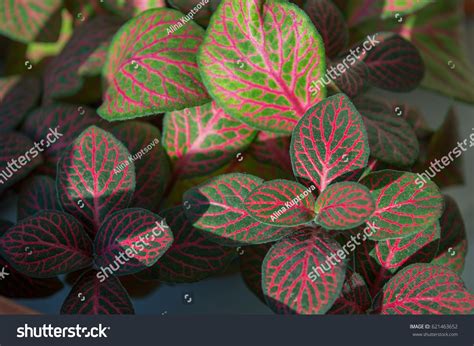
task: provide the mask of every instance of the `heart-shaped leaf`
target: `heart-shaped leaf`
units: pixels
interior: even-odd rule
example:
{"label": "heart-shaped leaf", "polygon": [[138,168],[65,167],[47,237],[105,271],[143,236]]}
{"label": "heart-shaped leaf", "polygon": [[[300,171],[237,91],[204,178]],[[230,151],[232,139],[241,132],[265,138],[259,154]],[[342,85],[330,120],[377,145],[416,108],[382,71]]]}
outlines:
{"label": "heart-shaped leaf", "polygon": [[241,248],[239,252],[240,256],[240,268],[242,276],[248,288],[262,300],[262,302],[265,302],[265,298],[262,289],[262,264],[267,253],[273,244],[270,243],[248,246]]}
{"label": "heart-shaped leaf", "polygon": [[27,137],[22,134],[15,132],[9,132],[0,135],[0,194],[8,188],[28,175],[36,167],[42,162],[42,157],[32,141]]}
{"label": "heart-shaped leaf", "polygon": [[163,218],[145,209],[135,208],[127,208],[114,213],[107,218],[101,226],[94,241],[95,261],[96,268],[101,268],[104,274],[106,272],[105,267],[109,267],[109,269],[115,269],[114,275],[127,275],[136,273],[156,263],[161,256],[166,252],[173,242],[173,234]]}
{"label": "heart-shaped leaf", "polygon": [[294,174],[301,181],[307,184],[314,183],[321,192],[333,181],[343,175],[367,165],[369,154],[369,147],[366,132],[360,115],[354,106],[344,94],[337,94],[324,100],[308,110],[293,131],[290,153]]}
{"label": "heart-shaped leaf", "polygon": [[325,69],[325,57],[322,39],[305,13],[295,5],[288,2],[263,0],[251,1],[227,0],[222,2],[213,15],[198,57],[201,73],[206,86],[215,101],[230,115],[258,129],[289,134],[308,108],[325,97],[325,87],[312,94],[309,89],[311,83],[323,77]]}
{"label": "heart-shaped leaf", "polygon": [[292,172],[291,163],[289,152],[291,136],[272,133],[270,132],[260,131],[251,145],[249,149],[250,154],[258,161],[262,163],[271,164],[272,166],[276,166],[286,172]]}
{"label": "heart-shaped leaf", "polygon": [[361,183],[369,188],[376,203],[376,208],[369,220],[378,226],[379,230],[375,234],[370,237],[374,240],[381,240],[405,237],[414,233],[421,232],[434,223],[442,214],[444,205],[442,196],[437,186],[430,181],[424,183],[413,173],[390,170],[382,170],[370,174],[361,180]]}
{"label": "heart-shaped leaf", "polygon": [[236,256],[235,249],[224,247],[208,240],[195,228],[191,224],[186,217],[184,211],[184,207],[180,206],[168,209],[161,212],[173,232],[174,242],[158,263],[138,274],[138,277],[148,280],[153,279],[158,279],[164,282],[178,283],[195,282],[224,271]]}
{"label": "heart-shaped leaf", "polygon": [[[337,263],[329,264],[329,258],[334,255],[338,250],[342,251],[340,246],[333,238],[315,228],[303,227],[296,233],[285,238],[273,246],[268,252],[262,265],[262,286],[268,305],[278,314],[323,314],[327,312],[340,294],[344,281],[346,270],[346,261],[337,259]],[[324,268],[325,263],[329,269]]]}
{"label": "heart-shaped leaf", "polygon": [[365,282],[363,278],[359,274],[348,269],[346,273],[346,278],[340,295],[327,313],[330,314],[364,314],[371,306],[372,300]]}
{"label": "heart-shaped leaf", "polygon": [[379,42],[372,49],[367,51],[363,59],[369,71],[368,76],[369,82],[375,86],[391,91],[404,92],[410,91],[418,86],[423,78],[424,74],[424,64],[419,52],[414,45],[399,35],[389,32],[383,32],[373,35],[373,40]]}
{"label": "heart-shaped leaf", "polygon": [[214,101],[204,105],[179,111],[167,113],[163,121],[164,141],[163,145],[174,164],[174,170],[173,174],[185,178],[207,175],[235,159],[237,153],[242,152],[249,146],[257,132],[248,126],[234,119],[225,113]]}
{"label": "heart-shaped leaf", "polygon": [[401,167],[408,167],[414,164],[419,156],[419,144],[416,134],[413,129],[403,117],[397,115],[402,111],[400,107],[393,108],[390,104],[377,99],[363,96],[356,99],[354,103],[362,116],[368,135],[371,156],[386,163]]}
{"label": "heart-shaped leaf", "polygon": [[120,120],[138,117],[200,105],[209,101],[209,97],[200,79],[196,58],[197,50],[202,41],[204,30],[191,21],[183,25],[180,20],[184,15],[177,11],[169,9],[153,9],[145,12],[127,22],[114,37],[110,45],[104,72],[107,84],[104,100],[98,111],[101,116],[109,121]]}
{"label": "heart-shaped leaf", "polygon": [[391,239],[378,242],[373,250],[372,256],[381,264],[385,270],[394,273],[401,268],[413,263],[429,263],[434,257],[438,249],[440,241],[440,230],[439,221],[420,232],[416,233],[403,238]]}
{"label": "heart-shaped leaf", "polygon": [[358,226],[366,221],[372,214],[375,208],[375,203],[369,190],[364,186],[360,184],[352,182],[342,182],[330,185],[327,189],[322,192],[317,199],[315,209],[317,214],[315,220],[316,223],[328,229],[337,229],[341,230],[348,229]]}
{"label": "heart-shaped leaf", "polygon": [[[131,201],[135,190],[135,171],[133,162],[129,162],[129,153],[125,146],[109,133],[94,126],[90,126],[65,150],[58,166],[57,187],[59,200],[63,209],[82,221],[89,233],[94,236],[102,222],[113,212],[127,207]],[[122,169],[117,171],[119,164]]]}
{"label": "heart-shaped leaf", "polygon": [[291,228],[274,227],[262,224],[251,217],[244,207],[244,201],[251,191],[263,183],[263,179],[247,174],[234,173],[222,175],[214,178],[187,191],[183,197],[186,215],[190,222],[206,236],[215,242],[225,245],[234,246],[265,243],[278,240],[291,232]]}
{"label": "heart-shaped leaf", "polygon": [[[42,145],[43,153],[50,173],[55,174],[58,162],[63,152],[69,144],[90,125],[98,124],[100,119],[94,110],[86,106],[73,105],[62,103],[55,103],[47,106],[38,108],[29,115],[23,125],[22,130],[26,133],[33,139],[41,144],[41,141],[46,144]],[[46,140],[51,137],[56,140],[53,144],[48,146]],[[49,133],[54,133],[55,128],[59,134],[53,138]]]}
{"label": "heart-shaped leaf", "polygon": [[60,10],[62,6],[62,0],[30,0],[26,1],[0,1],[0,33],[14,40],[26,43],[31,41],[46,42],[55,42],[58,38],[61,25],[61,21]]}
{"label": "heart-shaped leaf", "polygon": [[56,211],[42,211],[32,216],[22,220],[8,230],[0,240],[0,250],[7,261],[17,270],[23,273],[36,278],[47,278],[88,267],[92,262],[92,242],[80,223],[74,218],[64,212]]}
{"label": "heart-shaped leaf", "polygon": [[322,38],[324,43],[326,55],[330,58],[333,58],[345,48],[349,39],[349,34],[345,19],[340,11],[334,3],[330,0],[307,0],[304,5],[304,10],[309,16]]}
{"label": "heart-shaped leaf", "polygon": [[311,192],[317,189],[312,185],[308,188],[296,182],[281,179],[266,182],[252,190],[244,200],[244,207],[249,214],[255,219],[266,224],[278,226],[297,226],[312,221],[315,216],[315,200]]}
{"label": "heart-shaped leaf", "polygon": [[54,179],[47,176],[36,175],[30,178],[22,184],[18,198],[18,207],[17,214],[19,220],[33,215],[42,210],[60,210],[59,201],[58,203],[55,183]]}
{"label": "heart-shaped leaf", "polygon": [[155,211],[165,191],[166,185],[170,178],[171,171],[167,155],[159,143],[161,139],[161,134],[159,130],[151,124],[135,121],[131,121],[121,123],[114,127],[111,132],[114,136],[125,144],[128,150],[134,159],[136,182],[136,187],[134,197],[131,206],[143,208]]}
{"label": "heart-shaped leaf", "polygon": [[61,314],[71,314],[100,315],[129,314],[134,314],[134,309],[127,292],[120,282],[116,277],[112,276],[102,280],[101,273],[91,270],[82,274],[72,288],[61,308]]}
{"label": "heart-shaped leaf", "polygon": [[462,215],[456,202],[453,198],[447,195],[444,195],[445,209],[443,214],[440,219],[441,231],[441,237],[438,251],[432,263],[438,265],[443,265],[456,272],[461,274],[463,270],[467,251],[467,237]]}
{"label": "heart-shaped leaf", "polygon": [[40,83],[38,79],[33,77],[9,76],[11,77],[0,78],[0,133],[8,132],[16,128],[18,124],[20,124],[26,114],[34,107],[38,100],[40,95]]}
{"label": "heart-shaped leaf", "polygon": [[44,85],[45,95],[43,95],[44,100],[57,99],[74,95],[80,90],[84,83],[83,76],[100,74],[103,65],[105,61],[105,54],[108,46],[114,34],[120,27],[122,22],[116,18],[111,16],[97,16],[75,29],[73,35],[64,48],[61,53],[51,60],[45,72]]}
{"label": "heart-shaped leaf", "polygon": [[381,314],[404,314],[417,315],[421,314],[440,315],[463,314],[472,314],[474,311],[474,295],[467,291],[461,278],[454,272],[445,267],[427,264],[414,264],[405,268],[392,278],[384,287],[382,292],[377,297],[374,303],[374,309]]}

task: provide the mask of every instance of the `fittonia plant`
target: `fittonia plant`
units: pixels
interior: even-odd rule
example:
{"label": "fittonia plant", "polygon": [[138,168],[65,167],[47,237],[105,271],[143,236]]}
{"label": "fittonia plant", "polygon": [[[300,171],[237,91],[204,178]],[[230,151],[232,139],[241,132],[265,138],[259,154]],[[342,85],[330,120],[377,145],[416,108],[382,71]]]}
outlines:
{"label": "fittonia plant", "polygon": [[[8,265],[15,278],[0,287],[0,292],[10,297],[41,296],[62,289],[60,275],[77,272],[79,276],[61,309],[62,313],[133,313],[133,304],[120,279],[158,280],[169,283],[195,282],[224,271],[239,255],[242,277],[259,298],[277,313],[318,314],[380,313],[385,314],[449,314],[474,312],[474,299],[460,279],[467,248],[466,232],[457,204],[430,181],[420,185],[413,167],[421,167],[443,143],[439,134],[453,121],[453,111],[439,132],[431,131],[417,111],[370,94],[370,87],[405,93],[421,84],[445,92],[446,88],[437,81],[447,79],[451,95],[472,102],[469,75],[462,51],[430,34],[449,35],[448,24],[459,21],[451,5],[431,4],[394,5],[380,1],[337,2],[337,6],[329,0],[237,0],[211,1],[191,17],[187,14],[201,2],[173,0],[169,9],[163,1],[129,2],[109,0],[101,4],[85,1],[68,3],[69,23],[75,26],[72,33],[66,29],[54,49],[59,53],[43,65],[27,61],[37,76],[18,74],[18,65],[0,83],[0,171],[46,136],[50,128],[59,127],[63,137],[46,149],[0,186],[1,193],[11,188],[32,172],[44,174],[30,177],[19,187],[17,224],[0,221],[0,264]],[[32,2],[0,2],[0,19],[19,10],[37,19],[33,25],[26,25],[27,15],[12,21],[0,21],[0,33],[29,45],[29,51],[45,53],[35,41],[56,41],[61,27],[61,1],[49,0],[41,7]],[[439,51],[452,57],[465,74],[452,73],[429,57]],[[393,20],[395,13],[403,17],[402,25]],[[103,268],[114,268],[106,278]],[[445,9],[448,18],[437,21]]]}

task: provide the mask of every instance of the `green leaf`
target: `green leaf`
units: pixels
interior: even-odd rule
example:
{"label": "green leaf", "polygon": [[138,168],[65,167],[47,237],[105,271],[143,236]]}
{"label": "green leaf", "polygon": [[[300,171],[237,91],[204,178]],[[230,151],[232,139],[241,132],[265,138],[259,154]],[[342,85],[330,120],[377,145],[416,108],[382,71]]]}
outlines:
{"label": "green leaf", "polygon": [[277,226],[297,226],[312,221],[315,215],[315,200],[311,192],[317,189],[312,185],[308,188],[296,182],[280,179],[265,182],[254,189],[250,193],[244,200],[244,207],[249,214],[255,219],[265,224]]}
{"label": "green leaf", "polygon": [[357,169],[364,168],[367,164],[369,156],[369,147],[366,132],[360,114],[345,94],[338,94],[325,99],[309,109],[294,129],[291,143],[290,152],[293,170],[296,177],[306,185],[313,183],[321,192],[332,182],[338,178]]}
{"label": "green leaf", "polygon": [[102,104],[98,110],[99,115],[110,121],[120,120],[133,118],[200,105],[209,102],[209,97],[201,81],[196,60],[197,50],[202,41],[204,30],[192,21],[183,26],[180,20],[183,16],[180,12],[169,9],[153,9],[144,12],[126,23],[113,38],[109,48],[107,59],[103,72],[106,84]]}
{"label": "green leaf", "polygon": [[77,218],[85,225],[87,231],[94,236],[99,228],[100,224],[113,212],[127,207],[131,201],[135,190],[135,170],[133,162],[129,162],[129,153],[125,146],[109,133],[94,126],[90,126],[65,150],[58,166],[57,187],[59,200],[63,209]]}
{"label": "green leaf", "polygon": [[317,214],[315,220],[316,223],[328,229],[336,229],[340,230],[349,229],[358,226],[363,223],[371,216],[375,209],[375,203],[369,190],[364,186],[360,184],[352,182],[342,182],[331,185],[318,196],[315,207]]}
{"label": "green leaf", "polygon": [[369,174],[359,182],[368,187],[371,191],[373,197],[376,202],[376,210],[368,220],[374,223],[379,228],[377,232],[370,237],[374,240],[381,240],[404,237],[414,233],[421,232],[434,223],[442,214],[444,205],[442,196],[437,186],[430,181],[424,183],[413,173],[390,170],[383,170]]}
{"label": "green leaf", "polygon": [[234,173],[222,175],[212,179],[187,191],[183,197],[186,215],[192,224],[211,240],[223,245],[235,246],[264,243],[278,240],[290,233],[293,229],[268,226],[254,220],[244,208],[244,201],[251,191],[263,183],[263,179],[247,174]]}
{"label": "green leaf", "polygon": [[215,171],[235,159],[237,154],[244,152],[257,134],[253,129],[226,114],[214,101],[197,107],[166,113],[163,122],[163,145],[174,164],[173,175],[183,178],[189,178],[206,175]]}
{"label": "green leaf", "polygon": [[283,0],[261,0],[253,1],[223,0],[213,15],[203,43],[200,49],[198,59],[204,82],[212,97],[228,114],[257,129],[289,134],[308,108],[325,97],[326,92],[324,87],[314,93],[310,92],[310,85],[325,75],[325,57],[322,39],[305,13],[295,5]]}

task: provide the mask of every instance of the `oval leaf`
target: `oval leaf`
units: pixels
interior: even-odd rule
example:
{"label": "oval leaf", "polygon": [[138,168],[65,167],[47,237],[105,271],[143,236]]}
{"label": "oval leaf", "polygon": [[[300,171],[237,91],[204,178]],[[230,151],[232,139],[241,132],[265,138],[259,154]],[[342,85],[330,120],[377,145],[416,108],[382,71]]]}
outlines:
{"label": "oval leaf", "polygon": [[371,173],[361,180],[361,183],[369,188],[376,203],[376,207],[375,211],[369,220],[378,226],[379,230],[370,238],[374,240],[383,240],[393,238],[401,238],[417,232],[421,232],[434,223],[442,214],[444,205],[442,196],[437,186],[430,181],[423,184],[415,173],[403,172],[391,170],[383,170],[377,172]]}
{"label": "oval leaf", "polygon": [[145,12],[127,22],[114,37],[108,51],[107,61],[103,71],[108,84],[101,107],[97,111],[102,117],[110,121],[133,118],[200,105],[209,101],[206,90],[200,79],[196,58],[197,50],[202,41],[204,30],[192,21],[183,25],[180,20],[184,15],[177,11],[169,9],[154,9]]}
{"label": "oval leaf", "polygon": [[249,146],[256,134],[250,127],[232,118],[213,102],[201,106],[173,112],[166,114],[163,122],[164,146],[174,165],[173,175],[178,175],[183,178],[190,178],[209,174],[235,159],[237,153],[242,152]]}
{"label": "oval leaf", "polygon": [[397,116],[397,112],[396,107],[392,108],[388,103],[367,97],[360,97],[353,102],[362,116],[367,132],[369,141],[371,156],[386,163],[400,167],[408,167],[414,164],[419,156],[419,145],[417,137],[413,129],[403,117]]}
{"label": "oval leaf", "polygon": [[82,274],[72,288],[61,308],[61,314],[107,315],[122,314],[134,314],[134,309],[127,292],[120,282],[116,277],[111,276],[106,280],[99,280],[99,272],[91,270]]}
{"label": "oval leaf", "polygon": [[58,211],[41,211],[35,215],[22,220],[8,230],[0,240],[0,250],[9,263],[17,270],[32,277],[39,278],[46,278],[78,270],[89,266],[92,262],[92,242],[80,223],[68,214]]}
{"label": "oval leaf", "polygon": [[340,229],[338,230],[349,229],[358,226],[366,221],[372,214],[375,208],[375,203],[369,190],[364,186],[356,183],[348,182],[342,182],[331,185],[320,194],[316,202],[316,212],[318,213],[315,219],[316,223],[328,229]]}
{"label": "oval leaf", "polygon": [[368,68],[368,78],[370,83],[380,88],[391,91],[402,92],[406,92],[410,91],[418,86],[423,78],[424,74],[424,63],[416,47],[402,37],[396,34],[395,33],[377,33],[373,39],[379,43],[366,53],[363,60]]}
{"label": "oval leaf", "polygon": [[160,257],[164,254],[171,245],[173,241],[173,236],[169,228],[164,219],[157,215],[147,210],[138,208],[128,208],[114,213],[104,221],[100,228],[94,241],[95,260],[94,260],[96,268],[101,268],[102,272],[106,272],[105,267],[112,269],[116,269],[113,275],[129,275],[140,271],[155,264]]}
{"label": "oval leaf", "polygon": [[186,217],[182,206],[171,208],[160,212],[165,218],[173,233],[174,240],[171,246],[158,263],[142,272],[138,274],[138,277],[148,280],[153,279],[157,279],[164,282],[178,283],[195,282],[224,271],[235,257],[236,255],[235,249],[225,247],[210,241],[205,237],[195,228],[191,224]]}
{"label": "oval leaf", "polygon": [[246,210],[252,217],[261,222],[266,224],[280,226],[297,226],[312,221],[315,215],[315,200],[311,192],[317,189],[312,185],[308,188],[298,183],[287,180],[279,179],[266,182],[255,189],[244,199],[244,206]]}
{"label": "oval leaf", "polygon": [[101,223],[113,212],[127,207],[131,201],[135,190],[135,175],[133,161],[116,174],[115,170],[118,165],[128,160],[129,153],[125,146],[109,133],[91,125],[65,151],[58,165],[57,189],[59,198],[62,208],[83,222],[89,234],[95,235]]}
{"label": "oval leaf", "polygon": [[417,315],[421,314],[440,315],[463,314],[472,314],[474,311],[474,296],[467,291],[461,278],[454,272],[444,267],[427,264],[414,264],[405,268],[392,278],[384,287],[382,293],[378,295],[374,304],[375,310],[381,314],[404,314]]}
{"label": "oval leaf", "polygon": [[311,182],[315,184],[321,192],[333,181],[343,175],[367,165],[369,154],[369,147],[365,130],[361,117],[356,108],[344,94],[338,94],[324,100],[308,110],[293,131],[290,153],[294,175],[306,185]]}
{"label": "oval leaf", "polygon": [[[262,288],[269,306],[278,314],[323,314],[327,312],[340,294],[344,281],[346,269],[346,262],[337,260],[335,265],[329,264],[329,257],[341,249],[340,245],[326,234],[313,228],[301,228],[298,233],[285,238],[273,246],[268,252],[262,265]],[[319,267],[318,273],[319,277],[310,275]],[[329,267],[327,271],[320,266],[325,264]]]}
{"label": "oval leaf", "polygon": [[215,101],[230,115],[258,129],[289,134],[299,120],[310,106],[324,98],[325,88],[310,94],[310,84],[323,76],[325,69],[325,57],[322,39],[305,13],[295,5],[287,2],[262,0],[252,1],[229,0],[222,2],[213,15],[198,57],[202,76],[206,86]]}
{"label": "oval leaf", "polygon": [[212,240],[223,245],[229,245],[233,246],[264,243],[278,240],[291,232],[291,228],[274,227],[262,224],[251,217],[244,207],[244,200],[256,187],[263,183],[262,179],[246,174],[235,173],[216,177],[187,191],[183,197],[186,216],[195,227],[203,231],[203,234]]}

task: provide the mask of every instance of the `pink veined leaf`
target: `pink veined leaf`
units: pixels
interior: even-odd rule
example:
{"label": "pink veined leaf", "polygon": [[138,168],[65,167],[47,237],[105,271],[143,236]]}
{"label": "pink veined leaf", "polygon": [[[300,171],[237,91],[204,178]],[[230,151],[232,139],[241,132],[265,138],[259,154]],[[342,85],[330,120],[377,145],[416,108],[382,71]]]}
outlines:
{"label": "pink veined leaf", "polygon": [[442,214],[444,206],[443,199],[438,187],[430,181],[424,183],[413,173],[390,170],[383,170],[369,174],[359,182],[368,187],[376,203],[376,208],[369,220],[378,226],[379,230],[370,238],[373,240],[381,240],[404,237],[424,230],[435,223]]}
{"label": "pink veined leaf", "polygon": [[16,41],[27,43],[34,41],[39,42],[54,42],[58,39],[61,26],[61,16],[60,12],[62,5],[62,0],[13,0],[0,1],[0,33]]}
{"label": "pink veined leaf", "polygon": [[331,0],[307,0],[304,5],[304,9],[309,16],[324,41],[325,50],[326,54],[329,58],[333,58],[345,48],[349,39],[349,34],[347,25],[343,15],[336,5],[335,6]]}
{"label": "pink veined leaf", "polygon": [[331,185],[319,195],[315,205],[316,217],[315,222],[325,228],[330,229],[337,229],[341,230],[348,229],[358,226],[363,223],[371,216],[375,209],[375,203],[369,190],[364,186],[360,184],[352,182],[342,182]]}
{"label": "pink veined leaf", "polygon": [[87,267],[92,264],[92,242],[80,223],[73,217],[63,212],[57,211],[42,211],[32,216],[24,219],[8,230],[0,240],[0,247],[3,257],[17,270],[34,278],[48,278]]}
{"label": "pink veined leaf", "polygon": [[[328,311],[340,294],[344,281],[346,270],[347,261],[337,261],[334,265],[328,264],[328,258],[341,249],[340,245],[325,233],[315,228],[303,227],[296,233],[285,238],[274,245],[266,255],[262,267],[262,285],[265,298],[268,304],[277,314],[323,314]],[[328,266],[327,271],[324,264]]]}
{"label": "pink veined leaf", "polygon": [[128,162],[129,153],[125,146],[109,133],[94,126],[90,126],[65,150],[58,166],[57,187],[59,200],[63,209],[71,214],[81,221],[90,235],[94,236],[102,223],[111,213],[127,207],[132,200],[135,188],[135,170],[133,161],[117,173],[116,169],[124,162]]}
{"label": "pink veined leaf", "polygon": [[402,270],[396,275],[384,286],[383,290],[376,298],[374,304],[374,310],[380,314],[415,315],[426,314],[435,315],[472,314],[474,311],[474,295],[468,292],[461,278],[454,272],[445,267],[428,264],[412,264]]}
{"label": "pink veined leaf", "polygon": [[265,225],[251,217],[244,207],[244,200],[256,187],[262,184],[263,180],[249,174],[233,173],[219,176],[211,179],[186,191],[183,197],[186,216],[196,229],[200,229],[205,236],[217,243],[228,246],[233,246],[257,244],[275,241],[284,237],[292,232],[292,228]]}
{"label": "pink veined leaf", "polygon": [[11,76],[9,77],[0,78],[0,133],[8,132],[16,128],[21,122],[25,116],[36,104],[40,95],[40,83],[38,79],[34,77]]}
{"label": "pink veined leaf", "polygon": [[83,77],[89,75],[99,75],[105,60],[105,54],[108,46],[114,34],[120,27],[122,22],[116,18],[111,16],[97,16],[75,29],[73,35],[64,48],[61,53],[50,61],[45,71],[44,86],[45,92],[43,96],[44,100],[58,99],[76,94],[81,88],[84,82]]}
{"label": "pink veined leaf", "polygon": [[107,278],[101,276],[99,271],[91,270],[82,274],[75,283],[61,308],[61,314],[86,315],[97,315],[134,314],[134,308],[127,292],[118,279],[112,275]]}
{"label": "pink veined leaf", "polygon": [[145,209],[135,208],[128,208],[116,212],[111,215],[104,221],[96,235],[94,242],[94,249],[96,257],[94,261],[97,268],[102,268],[107,267],[116,269],[113,275],[127,275],[139,272],[155,264],[158,260],[169,248],[173,241],[173,235],[169,227],[161,217]]}
{"label": "pink veined leaf", "polygon": [[291,163],[289,152],[291,136],[272,133],[270,132],[260,131],[251,145],[250,144],[249,153],[259,162],[269,164],[276,166],[286,172],[292,172]]}
{"label": "pink veined leaf", "polygon": [[236,257],[236,252],[234,248],[225,247],[210,241],[205,237],[195,228],[191,224],[185,215],[183,206],[173,207],[175,208],[166,209],[160,213],[165,219],[172,231],[174,239],[172,245],[159,261],[159,262],[136,275],[140,278],[147,280],[159,280],[163,282],[177,283],[196,282],[215,274],[222,273]]}
{"label": "pink veined leaf", "polygon": [[[63,284],[57,277],[53,278],[43,279],[32,278],[22,274],[13,268],[5,259],[0,256],[0,268],[4,268],[9,274],[8,280],[0,280],[0,295],[10,298],[32,298],[45,297],[54,294],[63,288]],[[11,227],[13,226],[13,223],[6,221],[0,219],[0,238]]]}
{"label": "pink veined leaf", "polygon": [[33,142],[27,137],[17,132],[9,132],[0,135],[0,194],[16,183],[24,178],[35,168],[42,163],[42,157],[40,152],[35,147]]}
{"label": "pink veined leaf", "polygon": [[151,124],[135,121],[123,122],[111,129],[111,133],[126,145],[130,154],[134,160],[136,180],[136,187],[134,197],[130,206],[144,208],[152,211],[156,211],[163,195],[167,184],[170,179],[171,171],[169,160],[164,149],[160,144],[161,138],[161,134],[159,130]]}
{"label": "pink veined leaf", "polygon": [[202,41],[204,30],[192,21],[188,22],[184,26],[181,22],[182,13],[169,9],[152,9],[144,12],[126,23],[114,37],[110,45],[106,63],[103,71],[106,84],[103,102],[98,111],[101,116],[110,121],[127,119],[191,107],[207,103],[210,99],[200,78],[196,58],[198,48]]}
{"label": "pink veined leaf", "polygon": [[[403,15],[412,13],[422,8],[432,1],[406,0],[402,1],[394,0],[352,0],[348,2],[347,14],[349,26],[352,27],[358,24],[374,17],[379,17],[384,19],[392,17],[397,23],[401,17],[403,22]],[[400,16],[396,16],[397,13]]]}
{"label": "pink veined leaf", "polygon": [[366,166],[369,158],[369,147],[366,132],[360,114],[345,94],[337,94],[326,99],[309,109],[294,130],[290,149],[293,171],[298,180],[307,185],[313,183],[321,192],[332,182],[338,178],[352,171]]}
{"label": "pink veined leaf", "polygon": [[468,244],[466,231],[462,215],[456,202],[453,198],[447,195],[444,195],[445,209],[443,214],[440,219],[441,231],[441,237],[439,247],[435,257],[431,263],[438,265],[443,265],[460,274],[462,273],[464,267]]}
{"label": "pink veined leaf", "polygon": [[340,295],[326,314],[364,314],[371,306],[372,300],[365,282],[361,275],[348,268],[345,281]]}
{"label": "pink veined leaf", "polygon": [[189,178],[206,175],[215,171],[226,164],[235,159],[236,155],[245,151],[256,135],[256,131],[225,113],[214,101],[197,107],[166,113],[163,122],[163,144],[174,165],[173,175],[183,178]]}
{"label": "pink veined leaf", "polygon": [[93,109],[87,106],[64,104],[66,103],[54,103],[47,106],[38,108],[29,114],[22,127],[22,131],[29,135],[32,139],[40,145],[40,149],[45,159],[45,163],[50,172],[55,174],[58,162],[64,150],[71,144],[73,140],[85,130],[89,125],[101,124],[101,119]]}
{"label": "pink veined leaf", "polygon": [[144,11],[155,8],[159,8],[166,7],[165,0],[108,0],[103,2],[103,6],[108,9],[115,14],[116,14],[125,18],[131,18],[139,14]]}
{"label": "pink veined leaf", "polygon": [[267,244],[262,244],[243,247],[239,252],[240,256],[240,270],[243,278],[248,288],[263,302],[265,302],[265,298],[262,289],[262,264],[267,253],[273,244],[271,243],[265,243]]}
{"label": "pink veined leaf", "polygon": [[308,108],[325,97],[326,91],[324,87],[313,93],[309,90],[311,83],[321,78],[325,70],[325,57],[322,39],[305,13],[295,5],[288,2],[269,0],[229,0],[221,3],[213,15],[204,40],[199,52],[198,59],[204,83],[215,101],[230,115],[251,126],[266,131],[289,134]]}
{"label": "pink veined leaf", "polygon": [[398,116],[397,111],[404,111],[398,106],[393,107],[390,103],[370,97],[363,96],[353,100],[362,117],[367,131],[371,154],[373,157],[386,163],[401,167],[408,167],[414,164],[420,155],[419,143],[415,132],[406,120],[402,116]]}
{"label": "pink veined leaf", "polygon": [[394,273],[401,268],[413,263],[429,263],[435,257],[440,243],[440,227],[439,222],[437,222],[422,231],[403,238],[391,239],[377,242],[372,255],[381,265],[387,271]]}
{"label": "pink veined leaf", "polygon": [[[347,55],[343,54],[344,58],[339,58],[334,60],[328,70],[332,68],[340,72],[334,80],[334,82],[340,91],[344,93],[351,98],[353,98],[362,93],[367,87],[368,69],[364,62],[360,60],[355,61],[354,64],[347,65],[345,61]],[[339,65],[341,69],[337,69]],[[343,69],[343,72],[340,71]]]}
{"label": "pink veined leaf", "polygon": [[19,220],[33,215],[42,210],[61,210],[57,198],[55,180],[47,176],[37,175],[31,177],[23,183],[19,192],[17,214]]}
{"label": "pink veined leaf", "polygon": [[424,64],[420,54],[415,46],[400,35],[389,32],[382,32],[375,34],[373,39],[378,42],[371,50],[365,52],[363,60],[368,69],[368,78],[370,83],[377,87],[391,91],[402,92],[407,92],[412,90],[420,84],[424,76]]}
{"label": "pink veined leaf", "polygon": [[296,226],[310,222],[315,216],[315,199],[311,192],[317,189],[313,185],[308,188],[296,182],[282,179],[278,179],[265,182],[258,186],[248,194],[244,201],[244,208],[253,218],[264,224],[284,227],[287,226]]}

